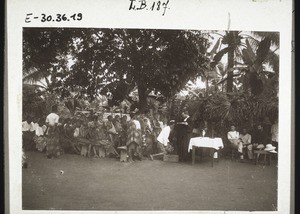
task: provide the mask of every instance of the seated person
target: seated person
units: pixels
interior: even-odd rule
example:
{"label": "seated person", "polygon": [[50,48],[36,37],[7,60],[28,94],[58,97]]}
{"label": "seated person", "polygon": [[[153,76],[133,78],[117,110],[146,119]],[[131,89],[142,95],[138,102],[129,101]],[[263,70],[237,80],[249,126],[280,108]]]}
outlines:
{"label": "seated person", "polygon": [[267,143],[267,135],[265,133],[261,124],[260,123],[257,127],[257,128],[253,133],[252,141],[250,145],[247,146],[248,151],[248,155],[249,159],[253,159],[253,150],[257,150],[258,149],[260,150],[264,148]]}
{"label": "seated person", "polygon": [[244,160],[243,153],[243,144],[240,138],[239,133],[238,131],[237,133],[235,126],[233,125],[232,124],[231,129],[227,134],[227,137],[230,142],[230,143],[232,147],[237,149],[240,156],[241,161],[243,158]]}
{"label": "seated person", "polygon": [[258,127],[257,128],[253,133],[252,143],[251,146],[248,146],[248,149],[251,149],[251,151],[254,149],[258,149],[260,150],[264,148],[267,143],[267,136],[263,129],[262,125],[260,124],[256,126]]}
{"label": "seated person", "polygon": [[248,132],[246,128],[243,128],[242,133],[241,135],[240,133],[240,138],[242,142],[243,146],[243,148],[247,148],[247,154],[249,159],[253,159],[252,145],[251,142],[251,136]]}

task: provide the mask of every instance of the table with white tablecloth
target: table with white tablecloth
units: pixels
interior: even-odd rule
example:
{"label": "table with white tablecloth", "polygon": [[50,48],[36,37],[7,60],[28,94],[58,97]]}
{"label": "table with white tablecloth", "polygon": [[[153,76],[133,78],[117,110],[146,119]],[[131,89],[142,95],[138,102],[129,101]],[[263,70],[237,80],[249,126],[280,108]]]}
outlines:
{"label": "table with white tablecloth", "polygon": [[195,162],[195,151],[197,147],[202,148],[208,148],[212,150],[214,154],[213,156],[212,154],[212,165],[213,167],[214,158],[218,158],[218,151],[222,148],[224,147],[223,142],[221,138],[217,138],[199,137],[194,137],[196,138],[191,138],[189,144],[188,151],[192,150],[192,164],[196,163]]}

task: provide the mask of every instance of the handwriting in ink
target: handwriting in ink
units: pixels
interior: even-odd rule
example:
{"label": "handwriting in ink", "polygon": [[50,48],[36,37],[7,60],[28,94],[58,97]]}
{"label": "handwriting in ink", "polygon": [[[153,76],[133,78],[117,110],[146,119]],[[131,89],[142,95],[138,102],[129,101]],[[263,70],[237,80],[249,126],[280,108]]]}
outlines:
{"label": "handwriting in ink", "polygon": [[138,0],[140,1],[134,0],[129,0],[130,2],[129,10],[141,10],[158,11],[162,11],[162,16],[166,15],[165,14],[167,9],[171,9],[167,6],[169,5],[169,0],[163,1],[151,1],[151,2],[144,0]]}
{"label": "handwriting in ink", "polygon": [[56,22],[73,21],[78,21],[82,20],[83,16],[82,13],[76,13],[71,15],[63,14],[54,14],[56,15],[48,14],[41,13],[39,17],[39,15],[35,16],[33,16],[33,13],[27,13],[25,19],[25,23],[29,23],[33,20],[36,19],[40,19],[41,22]]}

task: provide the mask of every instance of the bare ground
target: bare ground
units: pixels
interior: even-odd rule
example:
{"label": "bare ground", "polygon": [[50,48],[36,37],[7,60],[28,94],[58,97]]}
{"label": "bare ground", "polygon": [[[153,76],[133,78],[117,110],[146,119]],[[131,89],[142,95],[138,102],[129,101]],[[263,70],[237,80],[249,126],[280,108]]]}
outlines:
{"label": "bare ground", "polygon": [[86,158],[76,155],[66,154],[57,159],[46,159],[45,154],[33,152],[27,152],[29,167],[23,170],[23,210],[47,210],[51,209],[64,210],[244,210],[248,211],[261,210],[276,210],[277,204],[277,164],[274,160],[270,166],[258,165],[251,163],[243,163],[222,159],[212,167],[207,157],[193,165],[189,162],[185,163],[172,163],[156,160],[152,161],[148,160],[131,163],[122,163],[113,158]]}

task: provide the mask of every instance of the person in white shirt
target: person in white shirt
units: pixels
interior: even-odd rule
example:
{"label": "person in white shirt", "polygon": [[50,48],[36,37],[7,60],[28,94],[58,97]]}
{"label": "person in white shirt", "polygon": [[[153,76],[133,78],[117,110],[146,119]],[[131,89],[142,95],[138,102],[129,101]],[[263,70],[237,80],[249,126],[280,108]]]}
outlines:
{"label": "person in white shirt", "polygon": [[240,138],[239,132],[237,132],[235,127],[236,126],[232,125],[229,132],[227,133],[227,137],[230,142],[232,147],[237,149],[240,155],[240,159],[244,159],[243,154],[243,144]]}
{"label": "person in white shirt", "polygon": [[49,114],[46,118],[45,123],[46,121],[46,126],[48,127],[46,133],[47,136],[49,133],[50,132],[55,131],[57,126],[59,122],[59,118],[60,118],[58,114],[55,112],[57,112],[57,108],[58,107],[54,106],[52,108],[52,113]]}
{"label": "person in white shirt", "polygon": [[173,129],[175,125],[175,121],[173,120],[171,120],[168,126],[164,127],[160,133],[157,138],[158,143],[158,147],[160,151],[161,152],[156,154],[150,155],[151,160],[153,160],[153,157],[160,156],[162,156],[166,154],[171,151],[172,151],[172,148],[170,144],[168,143],[170,142],[169,138],[170,134]]}
{"label": "person in white shirt", "polygon": [[41,152],[44,151],[44,150],[46,146],[46,141],[44,135],[47,128],[46,125],[43,124],[41,120],[37,123],[37,127],[35,129],[35,134],[34,139],[33,137],[35,144],[36,142],[36,146],[37,150]]}
{"label": "person in white shirt", "polygon": [[34,132],[35,132],[38,126],[38,123],[36,121],[32,121],[31,124],[29,131]]}
{"label": "person in white shirt", "polygon": [[57,114],[53,112],[54,113],[50,113],[46,118],[46,122],[47,126],[54,127],[58,124],[59,120],[59,115],[57,115]]}
{"label": "person in white shirt", "polygon": [[253,159],[253,147],[251,143],[252,138],[250,134],[248,132],[246,128],[244,128],[242,132],[242,134],[240,134],[240,138],[243,144],[243,148],[247,148],[247,154],[249,159]]}
{"label": "person in white shirt", "polygon": [[25,150],[29,150],[32,149],[33,143],[34,131],[34,127],[32,127],[34,123],[31,121],[34,121],[30,118],[32,117],[28,117],[25,121],[22,122],[22,131],[23,147]]}
{"label": "person in white shirt", "polygon": [[22,122],[22,130],[23,132],[28,131],[30,130],[31,126],[31,121],[29,118],[27,119],[26,120]]}

